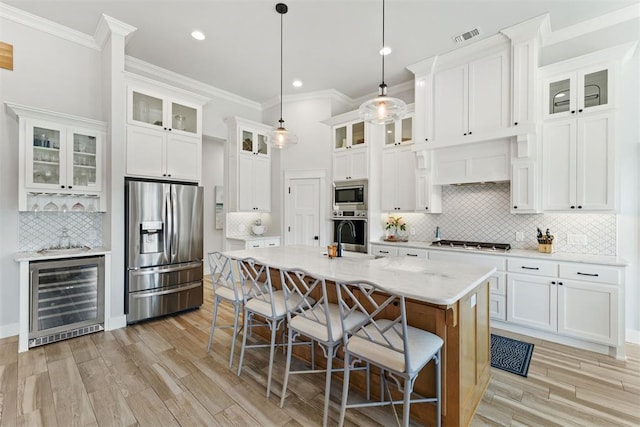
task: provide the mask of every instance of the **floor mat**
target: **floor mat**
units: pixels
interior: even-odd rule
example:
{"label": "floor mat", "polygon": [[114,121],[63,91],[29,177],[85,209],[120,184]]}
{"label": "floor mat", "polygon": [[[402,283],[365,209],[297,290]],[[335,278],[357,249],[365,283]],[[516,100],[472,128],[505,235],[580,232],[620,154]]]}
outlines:
{"label": "floor mat", "polygon": [[534,345],[529,343],[493,334],[491,334],[491,366],[499,369],[525,377],[527,377],[528,370],[532,355]]}

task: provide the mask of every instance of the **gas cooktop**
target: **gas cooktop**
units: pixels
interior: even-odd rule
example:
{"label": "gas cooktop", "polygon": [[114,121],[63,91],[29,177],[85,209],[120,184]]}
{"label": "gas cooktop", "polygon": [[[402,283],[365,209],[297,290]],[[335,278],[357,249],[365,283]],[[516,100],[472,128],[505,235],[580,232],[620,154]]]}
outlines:
{"label": "gas cooktop", "polygon": [[478,242],[468,241],[446,240],[440,240],[432,242],[431,246],[457,248],[473,250],[490,251],[497,251],[506,252],[510,250],[511,248],[510,244],[506,243],[498,243]]}

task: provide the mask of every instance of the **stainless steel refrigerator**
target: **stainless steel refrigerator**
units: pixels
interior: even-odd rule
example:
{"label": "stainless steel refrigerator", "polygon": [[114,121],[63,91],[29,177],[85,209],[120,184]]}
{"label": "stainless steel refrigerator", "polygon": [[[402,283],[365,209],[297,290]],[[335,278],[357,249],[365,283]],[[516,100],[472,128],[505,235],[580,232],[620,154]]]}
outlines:
{"label": "stainless steel refrigerator", "polygon": [[195,185],[126,179],[125,184],[126,235],[125,248],[126,265],[125,280],[125,312],[127,316],[127,324],[200,306],[203,302],[203,193],[202,188]]}

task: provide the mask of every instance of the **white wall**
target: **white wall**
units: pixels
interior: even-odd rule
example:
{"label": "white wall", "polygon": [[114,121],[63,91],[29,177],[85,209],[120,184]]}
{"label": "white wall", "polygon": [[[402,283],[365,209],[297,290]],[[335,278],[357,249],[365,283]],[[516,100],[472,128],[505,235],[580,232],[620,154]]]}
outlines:
{"label": "white wall", "polygon": [[[283,108],[283,117],[286,129],[298,137],[298,143],[282,150],[275,149],[272,153],[272,217],[280,220],[278,232],[287,228],[282,222],[283,218],[284,176],[285,171],[299,170],[322,169],[326,170],[327,186],[324,190],[328,195],[326,200],[330,200],[330,187],[332,180],[330,176],[332,156],[331,137],[331,127],[320,122],[331,117],[332,98],[328,95],[324,97],[309,97],[309,99],[299,99],[288,103],[285,96]],[[279,104],[264,111],[262,123],[277,124],[280,112]],[[324,228],[324,233],[329,232],[328,223],[320,225]],[[281,233],[282,241],[285,242],[284,233]],[[322,207],[328,211],[330,206]]]}
{"label": "white wall", "polygon": [[225,141],[215,138],[203,137],[202,162],[202,180],[201,184],[204,188],[204,219],[203,223],[204,231],[204,237],[203,250],[205,258],[205,272],[210,273],[208,264],[206,260],[206,254],[213,251],[219,251],[224,249],[224,229],[215,229],[215,195],[214,186],[223,186],[223,165],[224,147]]}
{"label": "white wall", "polygon": [[[100,52],[14,22],[0,17],[0,40],[14,46],[14,71],[0,69],[0,104],[7,101],[95,119],[101,119]],[[0,337],[17,334],[18,312],[18,264],[13,261],[14,253],[18,251],[18,129],[17,120],[8,114],[2,104],[0,110],[0,143],[2,147],[0,158],[0,239],[0,331]]]}

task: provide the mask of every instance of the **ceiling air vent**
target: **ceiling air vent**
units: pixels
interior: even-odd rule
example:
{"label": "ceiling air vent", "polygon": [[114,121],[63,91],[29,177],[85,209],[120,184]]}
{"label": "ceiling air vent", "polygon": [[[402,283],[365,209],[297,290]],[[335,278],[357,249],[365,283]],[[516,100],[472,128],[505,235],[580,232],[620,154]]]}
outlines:
{"label": "ceiling air vent", "polygon": [[454,41],[459,44],[463,43],[471,39],[480,35],[480,29],[478,28],[474,28],[474,29],[456,36],[454,37]]}

